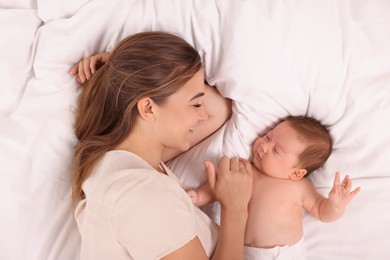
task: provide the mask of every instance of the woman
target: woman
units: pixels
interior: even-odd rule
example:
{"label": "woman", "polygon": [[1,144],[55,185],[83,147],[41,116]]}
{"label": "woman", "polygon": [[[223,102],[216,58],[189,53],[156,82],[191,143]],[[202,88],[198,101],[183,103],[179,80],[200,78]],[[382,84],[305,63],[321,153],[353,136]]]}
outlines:
{"label": "woman", "polygon": [[[252,191],[252,175],[248,161],[223,157],[220,162],[217,179],[214,166],[209,162],[205,164],[210,184],[221,206],[221,223],[217,240],[217,226],[193,204],[173,174],[162,162],[170,156],[164,157],[167,150],[186,151],[204,134],[194,136],[200,123],[209,117],[204,102],[206,90],[200,56],[190,45],[178,37],[163,32],[150,32],[133,35],[121,41],[108,58],[106,63],[90,78],[81,94],[76,118],[75,131],[80,143],[76,146],[73,185],[73,198],[75,202],[79,200],[75,215],[82,238],[81,259],[209,259],[242,259],[244,232],[247,219],[247,207]],[[71,73],[76,74],[78,69],[74,68]]]}

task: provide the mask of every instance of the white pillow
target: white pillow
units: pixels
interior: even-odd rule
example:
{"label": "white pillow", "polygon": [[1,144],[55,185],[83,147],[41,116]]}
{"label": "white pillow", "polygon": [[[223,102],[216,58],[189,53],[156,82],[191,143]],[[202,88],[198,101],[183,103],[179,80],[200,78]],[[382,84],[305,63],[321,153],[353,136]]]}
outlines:
{"label": "white pillow", "polygon": [[2,81],[0,87],[1,91],[0,100],[0,112],[7,115],[14,111],[18,105],[24,91],[25,86],[28,80],[32,76],[33,50],[33,40],[36,32],[42,21],[36,16],[36,10],[30,9],[0,9],[0,33],[4,40],[0,41],[0,51],[1,55],[0,64],[0,77]]}

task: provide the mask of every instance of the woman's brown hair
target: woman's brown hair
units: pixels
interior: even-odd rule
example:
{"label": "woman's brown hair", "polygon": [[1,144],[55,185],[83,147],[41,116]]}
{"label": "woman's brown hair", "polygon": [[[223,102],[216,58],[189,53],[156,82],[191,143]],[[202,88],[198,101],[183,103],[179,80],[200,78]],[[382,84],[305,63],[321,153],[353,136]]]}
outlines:
{"label": "woman's brown hair", "polygon": [[297,132],[299,136],[298,138],[305,144],[306,148],[300,155],[298,159],[299,163],[299,166],[307,170],[306,177],[315,170],[321,167],[327,160],[331,154],[333,147],[333,141],[331,136],[326,126],[322,124],[317,120],[313,118],[305,116],[289,116],[281,120],[288,122],[291,127]]}
{"label": "woman's brown hair", "polygon": [[202,68],[200,57],[196,50],[181,38],[164,32],[144,32],[128,37],[121,41],[113,50],[106,64],[101,67],[86,84],[79,98],[75,121],[75,133],[79,141],[75,149],[72,196],[73,204],[79,199],[85,196],[82,190],[82,184],[90,175],[98,160],[108,151],[112,150],[124,140],[131,132],[138,114],[137,103],[141,97],[150,97],[157,105],[163,105],[167,98],[176,92]]}

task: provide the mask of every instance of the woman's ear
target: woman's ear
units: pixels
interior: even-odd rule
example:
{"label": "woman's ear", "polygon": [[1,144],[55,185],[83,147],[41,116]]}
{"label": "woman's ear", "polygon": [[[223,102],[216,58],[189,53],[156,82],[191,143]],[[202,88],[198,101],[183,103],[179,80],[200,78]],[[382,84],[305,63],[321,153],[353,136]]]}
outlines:
{"label": "woman's ear", "polygon": [[141,98],[137,103],[137,108],[140,115],[143,119],[150,122],[155,120],[156,115],[155,114],[155,104],[152,99],[148,97],[143,97],[145,98]]}
{"label": "woman's ear", "polygon": [[305,169],[295,169],[292,174],[289,175],[289,178],[292,180],[299,180],[303,178],[307,173],[307,170]]}

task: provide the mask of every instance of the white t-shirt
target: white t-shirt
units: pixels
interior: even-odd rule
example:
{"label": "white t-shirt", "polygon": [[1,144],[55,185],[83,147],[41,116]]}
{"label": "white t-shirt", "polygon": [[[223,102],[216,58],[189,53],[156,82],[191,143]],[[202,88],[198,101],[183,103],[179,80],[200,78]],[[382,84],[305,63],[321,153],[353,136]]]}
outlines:
{"label": "white t-shirt", "polygon": [[193,204],[176,177],[164,164],[163,166],[168,175],[159,173],[146,162],[135,154],[125,151],[108,151],[97,165],[91,176],[83,183],[83,190],[87,198],[79,202],[75,215],[82,238],[81,259],[140,259],[144,260],[161,258],[181,247],[197,236],[200,240],[208,256],[211,256],[216,244],[218,232],[218,226],[205,214]]}

